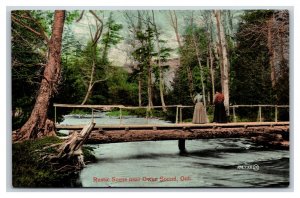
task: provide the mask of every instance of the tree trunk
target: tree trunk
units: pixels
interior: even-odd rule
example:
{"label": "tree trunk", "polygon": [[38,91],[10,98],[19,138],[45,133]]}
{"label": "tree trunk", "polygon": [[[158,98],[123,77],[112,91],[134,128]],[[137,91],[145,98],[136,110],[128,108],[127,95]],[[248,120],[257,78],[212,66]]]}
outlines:
{"label": "tree trunk", "polygon": [[[143,66],[139,66],[140,71],[138,79],[138,87],[139,91],[138,89],[139,104],[140,108],[142,105],[142,81],[141,74],[142,72],[141,69],[142,71],[141,67]],[[138,15],[137,29],[136,33],[135,31],[136,36],[140,33],[142,32],[142,20],[140,11],[139,10],[137,11]],[[144,45],[143,40],[141,43],[143,47]]]}
{"label": "tree trunk", "polygon": [[204,80],[203,71],[203,67],[201,63],[201,59],[200,54],[198,47],[198,46],[195,39],[195,35],[193,33],[193,41],[196,53],[197,58],[200,71],[201,85],[202,86],[203,98],[204,106],[206,106],[206,94]]}
{"label": "tree trunk", "polygon": [[225,99],[224,98],[224,103],[226,111],[227,116],[229,116],[229,63],[226,45],[226,41],[225,37],[224,28],[221,22],[221,14],[220,10],[216,10],[215,13],[215,18],[216,16],[218,34],[220,45],[220,50],[222,59],[221,64],[221,72],[222,88]]}
{"label": "tree trunk", "polygon": [[177,17],[176,12],[177,11],[173,10],[173,14],[172,15],[172,11],[169,11],[171,19],[173,29],[174,29],[176,37],[176,39],[180,48],[182,47],[182,46],[179,34],[178,27],[178,21]]}
{"label": "tree trunk", "polygon": [[212,87],[212,93],[215,94],[215,86],[214,71],[215,73],[213,65],[214,59],[212,55],[212,51],[211,40],[209,42],[209,58],[210,64],[209,62],[210,66],[211,79]]}
{"label": "tree trunk", "polygon": [[138,95],[139,107],[143,106],[142,105],[142,96],[141,94],[142,90],[142,86],[141,75],[139,72],[138,81]]}
{"label": "tree trunk", "polygon": [[272,88],[275,88],[276,83],[276,79],[275,62],[275,51],[273,47],[273,35],[272,31],[273,25],[274,16],[272,16],[272,17],[267,23],[268,30],[267,39],[267,44],[269,52],[269,61],[271,73],[271,78]]}
{"label": "tree trunk", "polygon": [[33,139],[38,138],[44,136],[55,135],[55,127],[53,121],[47,120],[47,116],[49,105],[50,100],[54,94],[60,77],[61,71],[61,52],[62,36],[65,18],[65,10],[56,10],[54,16],[54,20],[52,30],[52,35],[48,45],[49,54],[47,63],[44,70],[43,77],[38,94],[35,105],[32,111],[31,115],[27,121],[22,127],[18,133],[18,138],[16,139],[22,140]]}
{"label": "tree trunk", "polygon": [[148,62],[147,74],[148,78],[147,81],[147,85],[148,101],[148,105],[149,109],[151,109],[153,105],[152,98],[152,74],[151,59],[149,59]]}
{"label": "tree trunk", "polygon": [[197,42],[195,36],[193,25],[193,17],[191,21],[192,31],[192,38],[196,54],[197,58],[200,71],[201,84],[202,88],[203,98],[204,105],[206,108],[206,96],[204,80],[203,77],[204,79],[203,72],[203,68],[201,63],[201,59],[198,44],[197,46]]}
{"label": "tree trunk", "polygon": [[[151,35],[151,31],[147,31],[148,33],[146,41],[146,46],[148,51],[147,52],[147,78],[148,76],[147,83],[148,101],[148,111],[151,111],[152,105],[153,107],[152,94],[152,66],[151,57],[152,59],[151,51],[151,47],[150,47],[152,44]],[[152,29],[150,27],[150,23],[149,20],[147,26],[148,30]]]}
{"label": "tree trunk", "polygon": [[[176,39],[180,50],[182,49],[182,46],[179,34],[178,27],[178,23],[177,18],[176,11],[173,11],[173,15],[171,10],[170,12],[169,10],[172,24],[172,26],[176,35]],[[192,101],[193,101],[194,87],[193,82],[193,78],[191,68],[188,66],[186,67],[187,71],[188,81],[190,96]],[[179,60],[181,66],[181,61],[179,58]]]}
{"label": "tree trunk", "polygon": [[87,92],[83,101],[81,104],[82,105],[84,105],[87,101],[91,93],[93,86],[93,82],[95,70],[95,60],[93,60],[92,68],[91,72],[90,79],[88,87]]}
{"label": "tree trunk", "polygon": [[[209,56],[209,65],[211,77],[212,89],[212,98],[215,93],[215,81],[214,72],[215,74],[214,66],[214,62],[213,49],[214,46],[213,45],[212,28],[213,23],[212,20],[211,14],[208,16],[210,16],[209,29],[208,33],[209,35],[209,44],[208,48]],[[212,101],[214,100],[210,100]]]}
{"label": "tree trunk", "polygon": [[[179,49],[180,51],[182,48],[182,46],[179,34],[178,28],[178,24],[176,12],[177,11],[173,10],[173,14],[172,15],[172,11],[168,11],[170,12],[171,22],[173,24],[171,24],[174,30]],[[193,75],[190,67],[188,66],[186,66],[187,74],[188,78],[189,90],[191,99],[193,102],[194,88],[193,79]],[[179,58],[179,62],[180,64],[180,60]]]}
{"label": "tree trunk", "polygon": [[[102,36],[103,28],[103,23],[101,19],[92,11],[90,11],[96,19],[96,30],[94,36],[92,34],[91,28],[89,25],[91,41],[92,41],[93,45],[91,46],[92,48],[92,65],[89,83],[85,97],[81,104],[82,105],[84,105],[87,101],[90,96],[94,85],[99,82],[104,81],[102,80],[98,80],[94,79],[96,66],[97,58],[97,48],[98,42],[101,36]],[[104,47],[104,50],[102,55],[102,59],[105,59],[107,55],[108,46],[107,42]],[[101,24],[99,27],[98,20]]]}
{"label": "tree trunk", "polygon": [[194,94],[194,90],[193,77],[192,72],[190,66],[187,65],[186,67],[187,67],[188,80],[189,86],[189,90],[191,99],[193,102]]}
{"label": "tree trunk", "polygon": [[154,11],[152,10],[153,23],[155,34],[157,47],[158,53],[158,60],[159,76],[159,82],[160,96],[162,108],[165,113],[167,110],[165,106],[164,95],[163,77],[161,62],[160,55],[160,50],[159,37],[155,21]]}
{"label": "tree trunk", "polygon": [[260,127],[232,127],[202,128],[198,129],[194,128],[182,129],[159,129],[155,130],[147,129],[132,129],[128,130],[120,129],[111,131],[107,131],[99,132],[99,130],[92,131],[86,143],[95,144],[113,143],[122,142],[150,141],[172,140],[185,139],[203,139],[226,138],[249,138],[262,135],[265,136],[280,134],[284,137],[288,137],[289,133],[289,126],[262,126]]}

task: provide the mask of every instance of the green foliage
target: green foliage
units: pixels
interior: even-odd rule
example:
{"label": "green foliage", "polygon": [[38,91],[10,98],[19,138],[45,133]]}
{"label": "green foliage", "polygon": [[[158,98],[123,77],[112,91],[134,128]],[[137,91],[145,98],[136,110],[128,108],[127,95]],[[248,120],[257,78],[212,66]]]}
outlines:
{"label": "green foliage", "polygon": [[[35,97],[37,93],[41,79],[42,74],[46,61],[45,56],[47,48],[42,39],[16,22],[12,22],[11,30],[12,38],[11,42],[12,54],[11,53],[12,63],[11,71],[12,77],[12,107],[13,115],[12,119],[13,125],[13,130],[14,130],[22,126],[26,121],[30,115],[32,109],[35,102]],[[24,15],[27,16],[33,14],[29,11],[12,11],[12,17],[14,17],[21,21],[23,24],[33,28],[38,28],[37,25],[28,19],[20,17]],[[40,19],[34,19],[38,21]]]}
{"label": "green foliage", "polygon": [[135,115],[139,117],[144,117],[145,118],[147,113],[147,109],[143,108],[140,108],[136,109],[128,109],[128,110],[130,113],[130,115]]}
{"label": "green foliage", "polygon": [[[108,116],[117,117],[121,116],[120,115],[120,111],[118,110],[114,110],[116,111],[111,111],[105,114]],[[129,111],[125,110],[122,110],[122,116],[126,116],[130,115]]]}
{"label": "green foliage", "polygon": [[[77,174],[72,172],[64,172],[66,173],[57,172],[50,163],[43,160],[39,152],[43,149],[43,152],[51,154],[56,152],[51,148],[45,150],[44,147],[48,145],[63,142],[56,137],[46,137],[41,139],[26,141],[19,143],[14,143],[12,146],[12,179],[14,188],[15,187],[72,187],[80,185],[76,183]],[[95,162],[95,158],[92,154],[92,147],[83,147],[83,150],[85,161]]]}
{"label": "green foliage", "polygon": [[199,49],[200,55],[201,63],[203,67],[203,80],[205,85],[208,90],[211,88],[211,83],[209,79],[209,70],[205,67],[207,63],[206,61],[207,53],[207,44],[208,42],[205,30],[203,28],[199,28],[195,26],[193,27],[187,25],[184,36],[182,50],[181,48],[180,55],[181,65],[176,72],[174,81],[173,85],[172,102],[173,104],[194,105],[190,96],[188,75],[187,71],[189,67],[192,71],[192,75],[194,87],[195,90],[202,90],[200,70],[193,41],[193,34],[195,35],[194,38],[197,39],[196,42]]}
{"label": "green foliage", "polygon": [[70,24],[75,21],[76,18],[77,20],[78,16],[79,18],[80,12],[79,10],[67,10],[66,13],[66,17],[65,22],[66,24]]}
{"label": "green foliage", "polygon": [[138,87],[136,83],[129,82],[129,74],[123,68],[119,67],[114,67],[112,71],[111,72],[112,74],[110,80],[109,78],[107,82],[108,90],[108,97],[109,97],[107,102],[110,104],[116,104],[131,105],[135,105],[139,102],[137,102],[137,97]]}
{"label": "green foliage", "polygon": [[[233,104],[274,104],[274,93],[271,84],[270,73],[269,58],[268,49],[266,43],[264,43],[263,38],[258,35],[252,35],[252,39],[244,38],[245,32],[241,34],[237,33],[237,39],[238,45],[236,50],[236,60],[232,64],[232,70],[231,95],[231,100]],[[240,27],[239,31],[242,31],[247,28],[249,24],[253,23],[257,23],[257,21],[267,20],[264,17],[269,15],[269,11],[257,11],[253,12],[249,11],[243,17],[245,21]]]}
{"label": "green foliage", "polygon": [[[91,104],[107,104],[109,101],[109,95],[122,95],[121,91],[125,93],[132,91],[131,87],[125,85],[126,77],[124,77],[122,69],[115,69],[107,59],[107,53],[111,47],[119,43],[122,39],[119,33],[122,28],[122,25],[116,23],[113,19],[111,14],[105,26],[105,31],[100,42],[102,45],[95,44],[90,40],[83,50],[81,44],[77,41],[72,33],[68,29],[64,35],[63,56],[63,71],[62,69],[63,83],[61,84],[60,91],[61,95],[58,95],[55,100],[56,102],[65,103],[81,103],[86,94],[92,71],[93,64],[95,68],[93,77],[93,82],[100,81],[93,86],[92,94],[88,101]],[[121,84],[116,84],[116,80]],[[117,78],[121,76],[121,80]],[[69,97],[65,97],[66,93]],[[110,87],[110,90],[107,88]]]}
{"label": "green foliage", "polygon": [[105,24],[107,28],[107,32],[104,34],[102,40],[101,38],[101,43],[108,46],[109,48],[113,46],[118,44],[123,38],[120,34],[120,30],[124,27],[123,26],[122,24],[117,24],[113,18],[112,11],[109,17],[108,22]]}
{"label": "green foliage", "polygon": [[53,170],[49,164],[45,163],[41,160],[39,155],[37,151],[43,148],[44,146],[60,142],[60,139],[52,137],[31,141],[26,141],[22,143],[17,143],[13,144],[12,149],[12,171],[13,187],[52,187],[62,185],[67,185],[66,181],[67,177],[66,175],[62,175],[58,174]]}
{"label": "green foliage", "polygon": [[87,162],[96,162],[96,158],[93,152],[94,148],[90,146],[84,145],[82,149],[84,157],[84,161]]}
{"label": "green foliage", "polygon": [[109,62],[108,59],[108,52],[111,47],[117,45],[123,38],[120,34],[120,30],[124,27],[120,24],[117,24],[113,18],[112,12],[111,12],[107,22],[105,25],[107,30],[103,35],[101,40],[101,44],[103,44],[102,51],[102,61],[105,65],[106,64]]}
{"label": "green foliage", "polygon": [[84,115],[92,113],[90,112],[92,111],[81,109],[73,109],[70,114],[80,115]]}
{"label": "green foliage", "polygon": [[[54,13],[53,11],[37,10],[16,10],[11,12],[12,17],[16,19],[12,23],[12,32],[11,30],[12,38],[11,42],[12,50],[12,85],[13,89],[12,94],[12,109],[14,113],[12,118],[13,124],[13,130],[20,128],[27,120],[31,113],[39,87],[42,78],[43,72],[47,57],[47,46],[43,38],[24,27],[26,26],[38,32],[45,32],[47,36],[51,36],[51,30],[53,21]],[[66,17],[67,23],[71,23],[74,18],[78,16],[78,11],[68,11]],[[66,51],[66,46],[70,46],[68,42],[66,35],[63,40],[63,59],[67,60],[67,55],[64,56],[64,51]],[[74,35],[71,36],[71,41],[75,41]],[[74,52],[69,50],[69,55]],[[64,31],[66,32],[70,34],[70,31]],[[51,110],[48,114],[52,114]],[[77,46],[78,50],[78,43]]]}
{"label": "green foliage", "polygon": [[[113,66],[108,58],[111,49],[123,40],[122,34],[123,26],[116,21],[111,13],[105,22],[102,36],[96,46],[90,41],[82,45],[69,25],[64,27],[62,50],[62,68],[60,84],[54,98],[49,102],[75,104],[80,104],[86,93],[91,72],[91,65],[95,62],[95,72],[94,79],[102,81],[95,84],[90,98],[87,103],[92,104],[109,104],[138,105],[138,83],[140,79],[142,90],[142,105],[147,105],[147,69],[150,68],[153,75],[153,103],[160,105],[159,88],[159,70],[157,62],[159,57],[163,66],[172,53],[172,49],[168,48],[166,41],[161,38],[162,29],[158,33],[160,48],[160,55],[158,52],[156,42],[156,32],[148,11],[140,11],[140,20],[135,15],[133,21],[137,20],[137,24],[132,24],[128,28],[132,37],[129,43],[133,50],[127,53],[134,62],[131,74],[120,66]],[[248,10],[241,16],[238,32],[234,38],[230,35],[226,35],[230,66],[230,104],[289,104],[289,64],[283,61],[279,64],[280,74],[278,78],[276,87],[272,88],[270,77],[269,53],[266,40],[259,32],[255,34],[246,30],[253,25],[262,26],[274,14],[274,10]],[[12,93],[13,129],[20,128],[28,118],[33,107],[47,58],[47,47],[43,39],[17,23],[12,21],[12,83],[13,89]],[[212,87],[207,59],[209,55],[208,48],[209,39],[207,31],[208,25],[191,25],[189,20],[185,24],[181,48],[179,53],[180,61],[180,66],[176,71],[171,90],[165,94],[165,100],[167,104],[194,105],[190,96],[187,68],[191,68],[194,87],[195,91],[201,91],[201,77],[192,34],[194,34],[200,55],[201,63],[203,67],[203,79],[207,92],[212,93]],[[12,16],[17,18],[21,23],[35,29],[43,28],[49,36],[51,31],[54,11],[43,11],[39,10],[31,11],[20,10],[12,12]],[[257,119],[257,112],[248,109],[238,112],[239,119]],[[152,115],[160,116],[175,121],[176,109],[168,109],[167,113],[153,111]],[[220,87],[220,73],[219,62],[215,59],[214,65],[215,73],[215,87]],[[66,18],[67,24],[71,24],[79,15],[79,11],[66,11]],[[128,114],[145,117],[146,113],[145,109],[129,110]],[[183,119],[190,119],[194,110],[190,108],[183,111]],[[288,118],[288,111],[281,111],[279,117]],[[72,109],[62,109],[60,114],[70,113]],[[53,116],[53,109],[51,108],[48,116]],[[86,114],[81,111],[71,113]],[[127,114],[125,110],[123,115]],[[35,23],[31,18],[35,19]]]}

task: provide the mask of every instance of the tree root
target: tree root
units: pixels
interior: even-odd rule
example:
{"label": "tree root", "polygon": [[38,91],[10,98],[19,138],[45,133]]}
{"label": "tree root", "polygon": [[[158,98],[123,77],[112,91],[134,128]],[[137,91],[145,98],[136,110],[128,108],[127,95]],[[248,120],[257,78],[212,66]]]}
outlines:
{"label": "tree root", "polygon": [[[56,169],[57,172],[61,171],[63,172],[71,170],[75,170],[76,171],[81,169],[86,166],[84,160],[83,152],[82,150],[82,146],[87,139],[92,130],[95,125],[95,123],[90,123],[83,128],[81,132],[75,132],[70,135],[64,142],[60,143],[53,144],[43,147],[41,155],[42,155],[41,160],[45,161],[52,164]],[[55,148],[55,153],[47,153],[46,150],[50,148]]]}

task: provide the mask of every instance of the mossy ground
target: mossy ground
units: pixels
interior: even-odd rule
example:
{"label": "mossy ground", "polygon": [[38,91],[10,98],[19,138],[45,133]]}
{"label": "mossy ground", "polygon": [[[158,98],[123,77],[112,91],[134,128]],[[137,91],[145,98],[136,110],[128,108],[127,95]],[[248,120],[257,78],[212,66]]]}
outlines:
{"label": "mossy ground", "polygon": [[[58,172],[48,161],[42,160],[42,156],[40,150],[46,146],[63,141],[56,137],[46,137],[41,139],[35,140],[31,140],[25,141],[21,143],[14,143],[12,146],[12,183],[14,187],[70,187],[81,186],[76,181],[78,177],[78,172],[68,171],[70,172]],[[91,154],[92,148],[88,147],[82,149],[85,156],[85,161],[95,161],[95,157]],[[42,151],[44,153],[55,153],[55,148],[50,148]]]}

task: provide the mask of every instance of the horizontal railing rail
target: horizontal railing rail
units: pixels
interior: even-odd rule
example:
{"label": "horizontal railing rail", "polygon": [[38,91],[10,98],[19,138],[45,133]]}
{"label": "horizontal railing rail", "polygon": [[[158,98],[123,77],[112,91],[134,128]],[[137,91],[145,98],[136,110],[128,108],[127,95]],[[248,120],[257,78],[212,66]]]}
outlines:
{"label": "horizontal railing rail", "polygon": [[[194,106],[188,105],[179,105],[181,104],[176,105],[156,106],[135,106],[113,105],[89,105],[67,104],[54,104],[55,123],[58,123],[56,122],[57,112],[57,107],[64,108],[88,108],[92,110],[92,120],[94,120],[94,111],[103,110],[109,110],[114,108],[118,108],[119,110],[119,114],[120,124],[122,124],[122,109],[147,109],[146,113],[147,125],[148,123],[149,116],[148,111],[151,109],[164,108],[176,108],[176,117],[175,122],[176,124],[181,123],[182,123],[182,110],[185,108],[194,108]],[[234,122],[237,122],[236,110],[237,108],[246,107],[258,107],[258,110],[259,122],[262,122],[262,107],[271,107],[275,108],[275,113],[274,111],[275,116],[274,121],[277,122],[278,120],[278,108],[289,108],[289,105],[270,105],[260,104],[258,105],[230,105],[230,109],[232,109],[233,117]],[[207,107],[212,107],[215,105],[207,105]]]}

